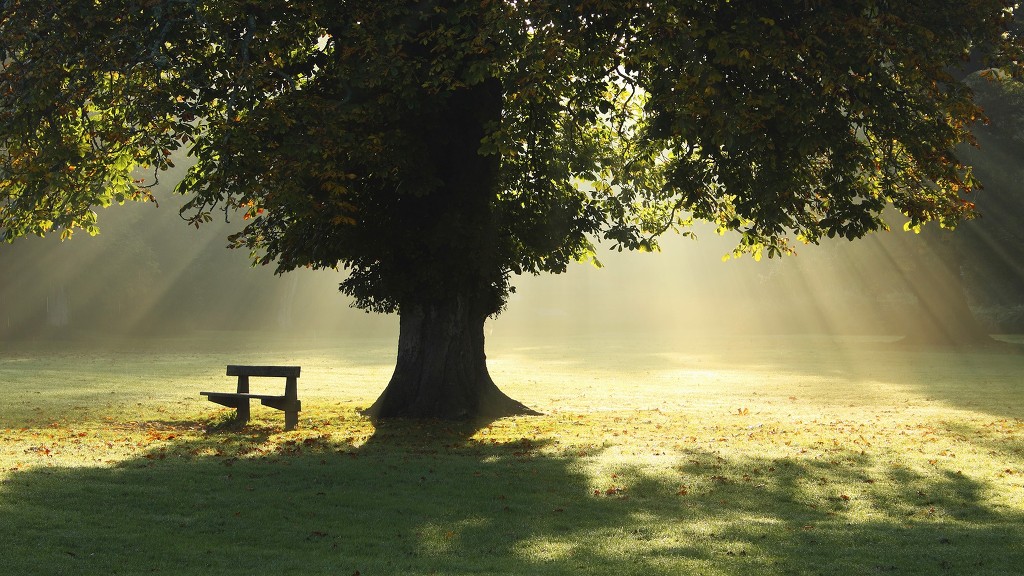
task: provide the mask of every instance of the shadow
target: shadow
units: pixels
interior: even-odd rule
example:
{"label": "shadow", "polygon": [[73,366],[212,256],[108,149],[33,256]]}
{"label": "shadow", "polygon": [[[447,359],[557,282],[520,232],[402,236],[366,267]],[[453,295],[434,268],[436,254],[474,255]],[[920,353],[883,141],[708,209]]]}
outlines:
{"label": "shadow", "polygon": [[830,461],[761,458],[726,459],[711,451],[679,450],[662,456],[664,465],[643,466],[612,458],[614,469],[600,468],[600,448],[587,455],[524,436],[486,439],[464,427],[399,421],[374,431],[368,440],[356,437],[336,438],[310,430],[282,435],[267,443],[270,430],[246,428],[240,434],[215,431],[177,438],[139,457],[112,466],[71,468],[43,467],[8,472],[0,485],[0,530],[6,572],[70,574],[454,574],[874,574],[1012,574],[1024,564],[1024,517],[1018,508],[999,507],[987,484],[951,469],[917,470],[882,465],[871,457],[852,452],[833,455]]}
{"label": "shadow", "polygon": [[373,433],[359,448],[363,450],[373,450],[378,446],[386,450],[403,449],[407,450],[422,446],[456,446],[463,447],[471,444],[470,439],[480,430],[490,425],[494,420],[464,421],[456,421],[396,418],[373,420],[366,416],[364,410],[359,413],[373,423]]}

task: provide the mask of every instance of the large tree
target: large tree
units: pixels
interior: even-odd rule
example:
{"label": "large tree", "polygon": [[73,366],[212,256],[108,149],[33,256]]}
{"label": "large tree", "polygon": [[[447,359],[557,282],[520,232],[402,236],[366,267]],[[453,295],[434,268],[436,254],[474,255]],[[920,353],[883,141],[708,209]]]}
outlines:
{"label": "large tree", "polygon": [[177,188],[191,198],[183,213],[198,226],[221,210],[245,220],[230,241],[281,272],[303,267],[348,269],[340,289],[366,310],[401,314],[396,373],[369,413],[378,416],[476,417],[514,414],[527,409],[499,391],[486,372],[483,321],[503,309],[513,274],[561,272],[574,260],[594,259],[593,241],[602,239],[624,249],[654,250],[658,235],[702,218],[739,233],[738,253],[773,256],[788,252],[790,238],[812,243],[826,235],[853,239],[884,226],[879,212],[893,204],[914,226],[933,219],[950,226],[970,212],[971,171],[951,152],[980,116],[969,89],[950,75],[969,56],[1006,65],[1018,58],[1009,2],[1002,0],[580,0],[3,0],[0,21],[0,233],[8,240],[27,234],[97,230],[94,207],[149,197],[147,188],[185,149],[195,162]]}

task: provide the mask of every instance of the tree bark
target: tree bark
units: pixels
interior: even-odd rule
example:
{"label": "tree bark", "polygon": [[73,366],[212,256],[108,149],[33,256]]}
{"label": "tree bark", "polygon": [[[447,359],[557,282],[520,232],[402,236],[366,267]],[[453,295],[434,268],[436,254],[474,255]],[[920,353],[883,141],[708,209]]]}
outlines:
{"label": "tree bark", "polygon": [[471,299],[458,297],[446,302],[416,306],[401,313],[398,352],[395,371],[387,387],[374,404],[363,412],[375,420],[399,417],[486,421],[508,416],[537,413],[499,391],[488,373],[484,348],[484,323],[488,314],[480,307],[472,306]]}

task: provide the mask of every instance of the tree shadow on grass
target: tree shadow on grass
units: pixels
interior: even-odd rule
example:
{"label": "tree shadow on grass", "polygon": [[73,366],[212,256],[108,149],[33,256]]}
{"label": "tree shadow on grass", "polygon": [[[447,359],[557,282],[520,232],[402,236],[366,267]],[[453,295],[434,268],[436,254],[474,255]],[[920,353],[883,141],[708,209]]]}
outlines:
{"label": "tree shadow on grass", "polygon": [[954,471],[880,470],[870,457],[851,453],[833,462],[767,458],[727,459],[708,451],[690,450],[664,455],[668,466],[649,467],[613,461],[613,469],[596,471],[595,458],[523,438],[483,441],[467,437],[466,430],[407,422],[379,431],[367,442],[300,434],[270,445],[259,431],[240,437],[222,433],[179,439],[114,467],[76,468],[43,467],[10,473],[0,486],[0,537],[3,563],[10,573],[97,574],[411,574],[1013,574],[1023,565],[1024,518],[1018,509],[1001,509],[986,499],[986,485]]}

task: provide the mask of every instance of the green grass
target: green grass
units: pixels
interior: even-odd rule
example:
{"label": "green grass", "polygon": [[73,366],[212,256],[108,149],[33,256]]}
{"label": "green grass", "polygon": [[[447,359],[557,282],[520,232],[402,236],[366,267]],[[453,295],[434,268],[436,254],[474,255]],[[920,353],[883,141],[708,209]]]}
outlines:
{"label": "green grass", "polygon": [[[503,420],[478,429],[438,423],[396,423],[376,429],[356,411],[372,402],[390,375],[394,354],[392,341],[274,341],[214,334],[185,342],[103,342],[59,350],[39,345],[5,343],[0,356],[0,572],[14,574],[636,574],[1020,574],[1024,561],[1024,356],[999,350],[960,352],[902,348],[884,340],[783,337],[679,342],[621,337],[546,341],[491,338],[490,368],[503,389],[546,415]],[[199,390],[230,390],[233,382],[222,374],[227,363],[299,364],[303,409],[298,430],[284,433],[282,413],[254,405],[254,422],[241,430],[224,425],[231,413],[199,397]]]}

